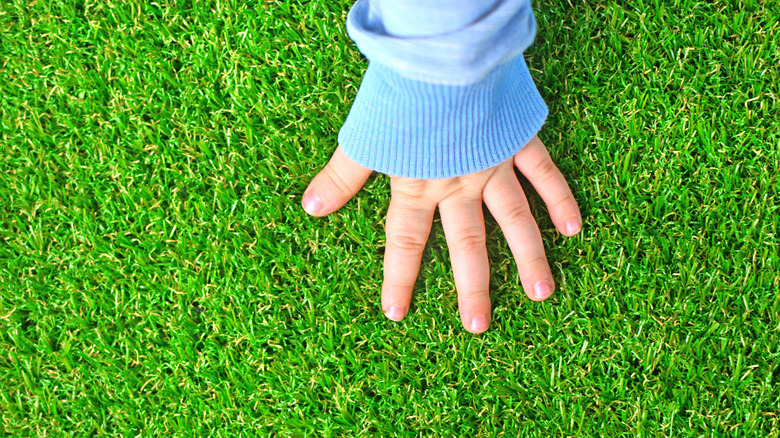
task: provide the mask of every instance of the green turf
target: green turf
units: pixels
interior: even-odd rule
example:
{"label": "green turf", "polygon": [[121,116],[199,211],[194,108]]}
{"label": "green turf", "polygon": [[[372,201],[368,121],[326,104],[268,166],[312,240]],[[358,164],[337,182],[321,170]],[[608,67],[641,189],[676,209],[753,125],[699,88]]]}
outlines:
{"label": "green turf", "polygon": [[400,324],[385,320],[379,306],[384,217],[389,193],[387,178],[376,175],[345,209],[324,219],[309,218],[298,205],[307,182],[329,159],[366,63],[345,35],[344,22],[350,1],[171,2],[7,1],[0,9],[0,436],[162,435],[261,436],[780,436],[780,241],[778,237],[780,8],[775,0],[735,1],[666,0],[535,2],[540,35],[526,57],[551,113],[541,136],[572,185],[586,224],[578,237],[564,240],[554,229],[538,196],[531,197],[559,290],[547,303],[532,303],[521,292],[510,252],[495,222],[488,221],[494,315],[490,331],[475,337],[461,327],[441,224],[436,222],[409,317]]}

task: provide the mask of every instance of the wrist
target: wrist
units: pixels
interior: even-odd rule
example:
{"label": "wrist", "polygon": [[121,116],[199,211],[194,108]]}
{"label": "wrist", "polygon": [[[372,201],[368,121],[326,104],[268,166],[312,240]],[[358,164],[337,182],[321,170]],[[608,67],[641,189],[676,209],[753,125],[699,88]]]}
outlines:
{"label": "wrist", "polygon": [[535,86],[522,56],[496,68],[480,81],[467,85],[441,85],[408,79],[380,63],[373,62],[369,65],[350,113],[339,134],[339,143],[345,154],[360,165],[388,175],[422,179],[434,179],[458,176],[482,170],[494,166],[515,154],[540,130],[548,113],[547,107]]}

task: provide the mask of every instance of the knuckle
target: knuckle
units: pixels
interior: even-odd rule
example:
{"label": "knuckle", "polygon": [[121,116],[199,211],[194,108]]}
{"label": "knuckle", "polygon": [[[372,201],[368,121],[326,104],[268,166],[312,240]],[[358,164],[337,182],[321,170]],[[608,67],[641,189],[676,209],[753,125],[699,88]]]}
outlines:
{"label": "knuckle", "polygon": [[475,200],[481,200],[482,196],[482,192],[489,175],[486,177],[486,171],[482,171],[475,174],[473,174],[457,177],[455,181],[451,186],[447,196],[448,197],[456,196],[461,199],[474,201]]}
{"label": "knuckle", "polygon": [[489,289],[483,289],[479,288],[477,289],[470,289],[466,290],[461,293],[463,299],[472,302],[477,301],[481,301],[489,298]]}
{"label": "knuckle", "polygon": [[551,209],[557,209],[561,207],[562,206],[566,206],[566,204],[572,204],[576,205],[576,201],[574,198],[573,194],[569,192],[569,193],[565,194],[562,198],[555,202],[551,207]]}
{"label": "knuckle", "polygon": [[401,205],[403,205],[409,208],[418,208],[430,204],[427,193],[423,191],[412,191],[410,192],[406,192],[401,196],[397,198]]}
{"label": "knuckle", "polygon": [[409,178],[396,177],[391,179],[391,190],[401,192],[408,196],[419,196],[426,192],[428,185],[428,181],[426,180]]}
{"label": "knuckle", "polygon": [[510,207],[506,214],[506,220],[509,226],[513,227],[523,225],[527,223],[531,220],[534,220],[528,205],[525,203],[516,203]]}
{"label": "knuckle", "polygon": [[422,236],[404,231],[393,232],[388,229],[388,245],[391,245],[397,249],[407,253],[414,252],[418,252],[422,251],[426,243],[426,239]]}
{"label": "knuckle", "polygon": [[338,193],[344,194],[348,194],[351,192],[351,188],[340,172],[336,171],[337,170],[332,167],[328,165],[325,169],[325,176]]}
{"label": "knuckle", "polygon": [[409,292],[413,289],[414,283],[412,282],[411,284],[404,282],[398,280],[391,277],[390,273],[386,270],[386,274],[388,274],[384,280],[383,286],[383,290],[390,293]]}
{"label": "knuckle", "polygon": [[549,271],[548,261],[544,255],[536,255],[525,259],[521,261],[521,266],[527,269],[537,268],[542,269]]}
{"label": "knuckle", "polygon": [[435,205],[435,202],[429,197],[430,191],[426,182],[422,181],[423,182],[411,182],[392,186],[392,198],[394,202],[403,207],[409,209],[417,209],[428,206],[432,204]]}
{"label": "knuckle", "polygon": [[485,249],[486,245],[486,237],[483,231],[475,228],[471,228],[463,231],[455,240],[453,244],[454,249],[464,252],[469,253],[480,251]]}
{"label": "knuckle", "polygon": [[547,181],[555,177],[560,173],[557,167],[549,157],[544,157],[540,161],[536,167],[536,174],[538,179],[540,183]]}

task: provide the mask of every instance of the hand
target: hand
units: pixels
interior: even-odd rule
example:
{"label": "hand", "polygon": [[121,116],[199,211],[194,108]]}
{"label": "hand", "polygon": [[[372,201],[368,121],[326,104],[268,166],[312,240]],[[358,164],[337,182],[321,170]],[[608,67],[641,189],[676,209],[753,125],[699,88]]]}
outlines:
{"label": "hand", "polygon": [[[431,227],[435,209],[439,207],[441,219],[450,253],[461,318],[464,328],[473,333],[485,332],[490,322],[489,271],[482,203],[484,202],[500,226],[516,260],[522,285],[530,299],[540,301],[552,296],[554,281],[546,257],[540,232],[514,170],[515,166],[529,180],[545,202],[556,228],[565,236],[573,236],[581,230],[582,222],[578,206],[564,177],[552,161],[539,137],[535,137],[512,158],[486,170],[454,178],[427,180],[391,177],[391,199],[386,220],[386,244],[382,293],[382,308],[388,318],[397,321],[403,319],[408,311],[423,252]],[[329,163],[312,181],[304,194],[302,202],[305,210],[315,216],[324,216],[340,208],[360,190],[372,171],[357,164],[337,148]]]}

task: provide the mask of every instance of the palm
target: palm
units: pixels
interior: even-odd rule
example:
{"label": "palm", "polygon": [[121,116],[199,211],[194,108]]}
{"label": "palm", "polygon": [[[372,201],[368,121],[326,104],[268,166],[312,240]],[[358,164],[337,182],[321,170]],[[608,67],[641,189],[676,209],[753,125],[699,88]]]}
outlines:
{"label": "palm", "polygon": [[[515,165],[533,185],[547,204],[552,219],[559,231],[568,236],[576,234],[582,228],[579,209],[563,176],[552,162],[539,137],[535,137],[511,159],[489,169],[459,177],[435,180],[425,180],[391,177],[391,200],[386,219],[387,247],[385,253],[382,293],[382,307],[389,319],[402,320],[408,311],[425,244],[429,234],[435,209],[439,209],[450,253],[458,297],[461,320],[465,328],[474,333],[484,332],[490,323],[489,271],[482,204],[486,205],[499,224],[515,257],[522,286],[532,300],[544,300],[553,293],[554,283],[537,224],[529,209],[527,200],[514,171]],[[371,171],[353,162],[338,148],[329,163],[314,179],[303,196],[304,207],[311,215],[322,216],[340,208],[363,186]]]}

